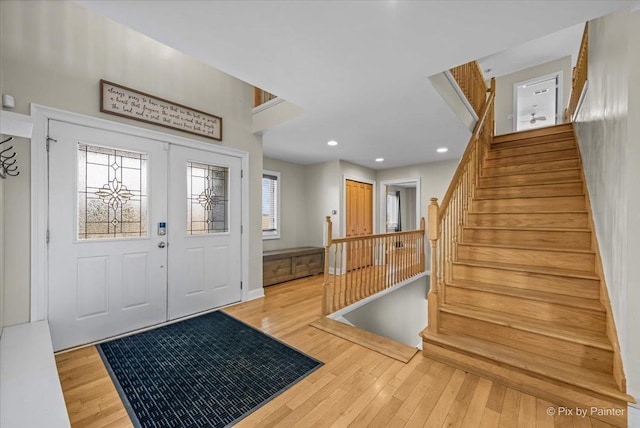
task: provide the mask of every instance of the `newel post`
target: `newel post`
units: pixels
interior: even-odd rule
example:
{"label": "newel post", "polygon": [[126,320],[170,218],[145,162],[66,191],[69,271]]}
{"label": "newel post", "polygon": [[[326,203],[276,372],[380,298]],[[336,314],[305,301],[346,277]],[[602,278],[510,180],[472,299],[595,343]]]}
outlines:
{"label": "newel post", "polygon": [[322,304],[322,314],[326,316],[330,313],[329,302],[331,298],[330,290],[329,289],[330,285],[329,274],[330,252],[330,248],[332,244],[332,221],[330,216],[326,216],[326,224],[327,232],[325,244],[324,265],[323,297]]}
{"label": "newel post", "polygon": [[428,208],[428,237],[430,241],[430,289],[428,297],[428,328],[431,333],[438,333],[439,313],[437,279],[439,273],[437,271],[438,266],[437,257],[437,243],[439,236],[439,207],[437,198],[431,198],[431,202]]}

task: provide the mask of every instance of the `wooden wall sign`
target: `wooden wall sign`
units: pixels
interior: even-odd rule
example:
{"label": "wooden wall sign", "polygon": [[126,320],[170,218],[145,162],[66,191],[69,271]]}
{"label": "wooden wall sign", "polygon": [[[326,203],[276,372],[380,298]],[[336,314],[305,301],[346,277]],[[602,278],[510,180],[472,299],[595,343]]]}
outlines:
{"label": "wooden wall sign", "polygon": [[222,118],[208,113],[197,110],[148,94],[100,79],[100,111],[106,113],[128,118],[169,128],[222,141]]}

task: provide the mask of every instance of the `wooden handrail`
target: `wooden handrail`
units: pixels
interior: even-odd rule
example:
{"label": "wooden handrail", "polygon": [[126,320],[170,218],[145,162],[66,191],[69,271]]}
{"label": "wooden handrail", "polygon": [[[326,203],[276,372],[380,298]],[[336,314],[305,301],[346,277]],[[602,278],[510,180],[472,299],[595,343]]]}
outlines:
{"label": "wooden handrail", "polygon": [[475,126],[471,137],[463,155],[451,181],[446,193],[440,205],[440,221],[442,220],[442,216],[447,210],[449,203],[461,176],[464,170],[464,167],[468,161],[472,153],[475,149],[473,142],[478,139],[487,119],[493,111],[495,96],[495,78],[492,77],[489,95],[479,117],[479,119]]}
{"label": "wooden handrail", "polygon": [[425,222],[423,217],[420,222],[420,229],[416,230],[369,235],[336,238],[332,237],[332,224],[330,216],[326,216],[327,238],[325,244],[325,252],[322,313],[327,315],[420,274],[425,271]]}
{"label": "wooden handrail", "polygon": [[261,89],[257,87],[254,87],[254,107],[257,107],[273,99],[277,98],[277,96]]}
{"label": "wooden handrail", "polygon": [[588,76],[588,21],[585,26],[576,65],[573,70],[571,95],[565,115],[565,121],[573,121],[578,105],[581,96]]}
{"label": "wooden handrail", "polygon": [[457,248],[462,236],[462,230],[466,222],[480,177],[483,163],[493,140],[494,126],[495,79],[492,78],[489,93],[471,137],[446,193],[441,206],[438,206],[437,199],[432,197],[428,210],[429,229],[428,234],[431,252],[430,281],[430,290],[428,296],[428,330],[434,334],[438,332],[439,326],[440,308],[446,299],[446,285],[452,278],[452,262],[457,259]]}
{"label": "wooden handrail", "polygon": [[375,234],[352,236],[348,237],[336,238],[332,239],[332,243],[343,243],[356,241],[363,240],[371,240],[376,238],[385,237],[401,236],[405,235],[414,234],[420,231],[420,229],[416,230],[406,231],[392,232],[379,234]]}

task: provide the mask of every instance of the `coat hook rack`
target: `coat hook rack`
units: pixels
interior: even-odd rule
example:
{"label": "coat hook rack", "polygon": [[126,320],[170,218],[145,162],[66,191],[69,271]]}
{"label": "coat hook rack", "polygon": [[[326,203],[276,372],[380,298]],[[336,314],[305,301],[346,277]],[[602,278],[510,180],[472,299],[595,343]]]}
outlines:
{"label": "coat hook rack", "polygon": [[4,147],[4,144],[12,141],[14,137],[10,137],[0,142],[0,178],[4,179],[8,176],[18,176],[19,174],[16,156],[16,152],[14,151],[13,146]]}

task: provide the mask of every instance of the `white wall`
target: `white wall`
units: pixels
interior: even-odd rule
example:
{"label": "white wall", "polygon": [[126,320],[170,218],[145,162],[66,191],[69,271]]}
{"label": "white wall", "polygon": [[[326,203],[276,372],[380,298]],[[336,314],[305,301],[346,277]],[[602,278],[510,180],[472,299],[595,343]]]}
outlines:
{"label": "white wall", "polygon": [[640,12],[632,13],[621,12],[590,21],[589,38],[588,90],[575,124],[579,140],[606,280],[622,352],[629,393],[640,398],[640,343],[637,330],[640,325],[640,249],[640,194],[637,187],[640,182],[640,80],[637,75],[640,68],[640,49],[637,42],[640,38]]}
{"label": "white wall", "polygon": [[[552,61],[502,76],[496,78],[495,119],[496,133],[497,135],[514,132],[513,124],[513,120],[507,116],[514,114],[513,98],[514,96],[514,84],[532,79],[559,71],[563,71],[563,82],[562,105],[564,109],[568,104],[572,80],[572,72],[571,57],[569,56],[553,61]],[[560,119],[562,120],[563,109],[562,109]]]}
{"label": "white wall", "polygon": [[[305,199],[307,223],[305,241],[309,246],[324,246],[323,238],[326,227],[326,216],[330,215],[333,223],[333,237],[337,237],[341,236],[341,229],[340,214],[342,178],[341,179],[340,161],[335,160],[319,164],[307,166],[305,168]],[[332,210],[337,211],[336,215],[331,214]]]}
{"label": "white wall", "polygon": [[427,326],[427,292],[428,276],[423,276],[417,280],[350,312],[343,316],[347,321],[359,328],[405,344],[414,347],[421,347],[422,342],[419,333]]}
{"label": "white wall", "polygon": [[[262,250],[261,219],[261,187],[262,155],[261,137],[252,134],[253,87],[134,31],[87,11],[76,3],[52,1],[1,1],[0,6],[0,56],[1,92],[13,95],[16,101],[15,111],[28,114],[30,102],[193,138],[214,144],[211,140],[110,115],[99,113],[99,82],[102,78],[223,117],[223,145],[247,151],[250,157],[250,224],[244,227],[250,235],[249,260],[261,260]],[[5,199],[12,201],[4,206],[6,242],[11,242],[11,251],[5,253],[5,287],[4,316],[5,326],[29,321],[29,176],[29,154],[26,148],[19,153],[21,172],[19,179],[5,182]],[[261,263],[251,263],[249,270],[249,290],[263,286]]]}
{"label": "white wall", "polygon": [[266,251],[280,249],[297,247],[306,245],[306,228],[307,224],[306,211],[305,176],[305,167],[302,165],[275,159],[263,157],[263,168],[266,170],[276,171],[280,173],[280,205],[281,209],[280,216],[280,239],[267,239],[263,240],[263,250]]}

